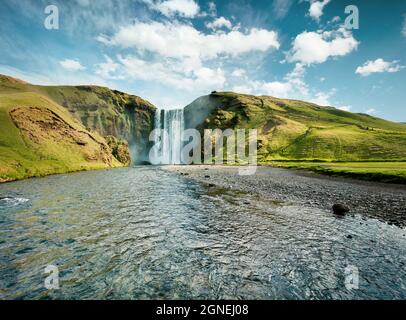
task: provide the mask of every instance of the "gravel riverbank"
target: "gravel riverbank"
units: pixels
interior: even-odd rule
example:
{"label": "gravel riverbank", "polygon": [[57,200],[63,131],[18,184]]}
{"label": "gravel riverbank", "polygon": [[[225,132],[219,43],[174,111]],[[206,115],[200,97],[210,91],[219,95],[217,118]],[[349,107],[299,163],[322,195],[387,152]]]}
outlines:
{"label": "gravel riverbank", "polygon": [[210,187],[218,187],[236,190],[255,195],[265,199],[270,199],[283,202],[319,208],[332,211],[332,206],[337,203],[347,205],[351,210],[350,214],[359,214],[367,217],[374,218],[402,227],[406,227],[406,186],[400,185],[361,181],[350,179],[332,177],[304,172],[299,170],[293,170],[270,167],[258,167],[255,175],[249,176],[239,176],[237,167],[219,166],[173,166],[165,167],[166,170],[179,173],[187,178],[198,181]]}

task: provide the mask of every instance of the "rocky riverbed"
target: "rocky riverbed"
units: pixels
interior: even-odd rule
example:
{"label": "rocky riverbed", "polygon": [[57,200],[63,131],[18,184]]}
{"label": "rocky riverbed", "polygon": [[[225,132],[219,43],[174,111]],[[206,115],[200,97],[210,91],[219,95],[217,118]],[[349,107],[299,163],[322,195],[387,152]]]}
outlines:
{"label": "rocky riverbed", "polygon": [[248,176],[239,176],[237,167],[221,166],[205,166],[174,166],[166,167],[166,170],[177,172],[184,177],[198,181],[204,184],[209,188],[223,188],[244,192],[262,199],[269,199],[295,205],[303,205],[332,211],[333,204],[342,204],[349,207],[350,214],[358,214],[366,217],[373,218],[402,227],[406,227],[406,186],[381,183],[360,181],[351,179],[331,177],[302,171],[260,166],[254,175]]}

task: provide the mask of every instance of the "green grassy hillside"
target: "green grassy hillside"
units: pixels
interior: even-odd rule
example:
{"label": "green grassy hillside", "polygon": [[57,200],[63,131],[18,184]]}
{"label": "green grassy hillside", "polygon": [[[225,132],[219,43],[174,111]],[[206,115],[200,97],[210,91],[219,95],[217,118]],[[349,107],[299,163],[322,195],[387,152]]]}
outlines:
{"label": "green grassy hillside", "polygon": [[[210,94],[210,102],[213,108],[209,107],[206,114],[199,114],[201,120],[198,128],[205,129],[249,128],[258,130],[259,148],[258,155],[260,163],[268,163],[275,160],[328,161],[406,161],[406,125],[388,121],[367,115],[347,112],[331,107],[324,107],[301,101],[282,99],[264,96],[259,97],[228,92]],[[192,117],[196,110],[201,111],[200,104],[191,104],[186,109],[185,119]]]}
{"label": "green grassy hillside", "polygon": [[0,75],[0,93],[30,92],[34,92],[47,97],[67,110],[90,131],[95,131],[104,137],[109,136],[113,136],[119,139],[123,139],[127,141],[131,147],[132,157],[135,162],[142,162],[146,160],[149,149],[148,138],[153,126],[156,107],[142,98],[106,88],[97,86],[44,86],[32,85],[10,77]]}
{"label": "green grassy hillside", "polygon": [[112,155],[112,151],[105,140],[97,134],[88,131],[65,110],[46,97],[33,93],[14,93],[6,94],[0,93],[0,182],[50,174],[82,170],[108,168],[122,166]]}
{"label": "green grassy hillside", "polygon": [[[129,144],[133,144],[137,141],[147,141],[153,119],[155,107],[138,97],[101,87],[91,86],[36,86],[11,77],[0,75],[0,182],[8,181],[30,177],[81,170],[107,168],[128,165],[131,160],[129,152]],[[143,146],[141,142],[132,157],[138,157],[149,146]]]}

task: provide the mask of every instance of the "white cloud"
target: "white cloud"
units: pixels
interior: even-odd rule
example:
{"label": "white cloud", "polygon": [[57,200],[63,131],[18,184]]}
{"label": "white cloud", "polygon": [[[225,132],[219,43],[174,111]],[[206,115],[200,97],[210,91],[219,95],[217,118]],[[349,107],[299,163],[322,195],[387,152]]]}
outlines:
{"label": "white cloud", "polygon": [[211,22],[206,23],[206,27],[210,29],[215,30],[219,29],[224,28],[231,30],[232,28],[232,22],[223,17],[220,17]]}
{"label": "white cloud", "polygon": [[332,0],[320,0],[322,1],[315,0],[311,0],[311,2],[309,10],[309,16],[315,20],[319,22],[320,18],[323,14],[324,7]]}
{"label": "white cloud", "polygon": [[[226,82],[226,77],[223,69],[225,64],[232,65],[232,59],[255,52],[264,52],[279,48],[278,36],[276,32],[269,30],[255,28],[241,32],[235,29],[225,32],[204,33],[196,29],[192,25],[176,22],[160,22],[138,23],[124,27],[111,37],[100,35],[97,40],[109,46],[115,46],[121,49],[134,49],[132,54],[126,53],[118,57],[117,61],[113,61],[106,56],[106,62],[96,65],[97,73],[107,79],[118,78],[130,78],[154,82],[189,91],[196,90],[200,92],[207,89],[216,90],[223,88]],[[245,75],[243,70],[233,71],[233,77]],[[250,57],[244,56],[244,60]]]}
{"label": "white cloud", "polygon": [[342,106],[337,108],[340,109],[340,110],[350,112],[352,108],[351,106]]}
{"label": "white cloud", "polygon": [[78,60],[66,59],[65,60],[59,61],[60,65],[65,69],[69,71],[79,71],[87,69],[83,66],[81,64]]}
{"label": "white cloud", "polygon": [[300,63],[296,63],[294,69],[285,76],[282,80],[269,82],[244,79],[243,83],[235,84],[232,90],[240,93],[260,95],[267,95],[282,98],[296,99],[303,100],[326,106],[332,105],[330,100],[335,94],[337,90],[333,89],[328,92],[316,91],[307,85],[304,79],[306,71],[305,67],[306,66]]}
{"label": "white cloud", "polygon": [[290,62],[300,62],[305,64],[322,63],[331,57],[345,56],[357,48],[360,43],[352,36],[351,32],[341,28],[336,31],[326,32],[327,31],[311,32],[303,32],[297,36],[293,42],[293,46],[287,56],[287,60]]}
{"label": "white cloud", "polygon": [[265,52],[271,49],[279,48],[278,36],[276,32],[263,29],[258,29],[254,28],[245,33],[234,30],[227,33],[216,34],[205,34],[196,29],[191,25],[174,22],[163,23],[159,22],[152,22],[148,23],[139,23],[121,28],[113,37],[109,38],[101,34],[97,39],[101,42],[107,45],[118,46],[124,48],[133,48],[139,52],[148,51],[152,53],[158,54],[163,57],[180,59],[189,58],[198,58],[204,60],[208,60],[216,58],[221,55],[236,56],[254,51]]}
{"label": "white cloud", "polygon": [[358,67],[355,72],[356,74],[360,74],[362,76],[368,76],[373,73],[381,73],[385,72],[394,73],[400,71],[400,70],[405,67],[398,64],[399,61],[395,61],[389,62],[383,60],[383,59],[379,58],[374,61],[368,61],[363,65]]}
{"label": "white cloud", "polygon": [[189,73],[185,73],[183,66],[176,63],[151,62],[139,58],[135,56],[119,56],[118,59],[120,63],[120,71],[123,76],[134,79],[148,81],[152,81],[156,82],[179,89],[190,91],[197,90],[202,90],[221,89],[226,81],[224,71],[220,68],[212,68],[202,67],[195,69]]}
{"label": "white cloud", "polygon": [[106,61],[104,63],[96,64],[95,66],[96,70],[95,73],[101,76],[106,79],[122,79],[123,77],[117,74],[119,70],[120,65],[119,64],[114,62],[109,56],[106,55],[104,56]]}
{"label": "white cloud", "polygon": [[405,38],[406,36],[406,13],[404,16],[402,30],[402,34]]}
{"label": "white cloud", "polygon": [[282,98],[303,97],[308,96],[308,88],[303,79],[305,71],[304,66],[298,63],[295,67],[292,72],[288,73],[282,81],[274,81],[270,82],[251,80],[247,80],[245,79],[243,84],[235,85],[233,89],[241,93],[276,96],[274,97]]}
{"label": "white cloud", "polygon": [[370,115],[374,115],[378,114],[378,111],[376,109],[372,108],[369,109],[364,112]]}
{"label": "white cloud", "polygon": [[309,101],[319,105],[322,106],[327,106],[331,105],[330,98],[335,94],[335,90],[331,90],[330,92],[317,92],[314,97],[310,98]]}
{"label": "white cloud", "polygon": [[233,93],[234,92],[244,94],[253,94],[253,87],[249,85],[237,85],[232,88]]}
{"label": "white cloud", "polygon": [[188,18],[192,18],[198,15],[200,8],[198,4],[193,0],[164,0],[166,1],[158,0],[143,0],[151,9],[159,12],[167,17],[172,17],[177,15]]}
{"label": "white cloud", "polygon": [[235,69],[232,73],[231,75],[234,77],[238,77],[236,78],[242,77],[246,74],[245,70],[238,68],[239,69]]}

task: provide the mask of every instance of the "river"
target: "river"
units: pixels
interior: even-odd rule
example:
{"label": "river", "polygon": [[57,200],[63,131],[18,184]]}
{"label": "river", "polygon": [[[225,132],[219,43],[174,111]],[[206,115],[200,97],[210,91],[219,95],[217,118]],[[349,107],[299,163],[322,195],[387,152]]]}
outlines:
{"label": "river", "polygon": [[[356,215],[338,219],[328,211],[291,203],[283,203],[251,194],[218,188],[211,188],[180,175],[155,167],[136,167],[105,171],[93,171],[37,178],[0,185],[0,299],[9,299],[355,299],[406,299],[406,244],[405,229],[376,220]],[[59,271],[59,290],[47,290],[43,284],[47,276],[44,271],[48,265],[56,265]],[[358,286],[352,280],[358,275]]]}

